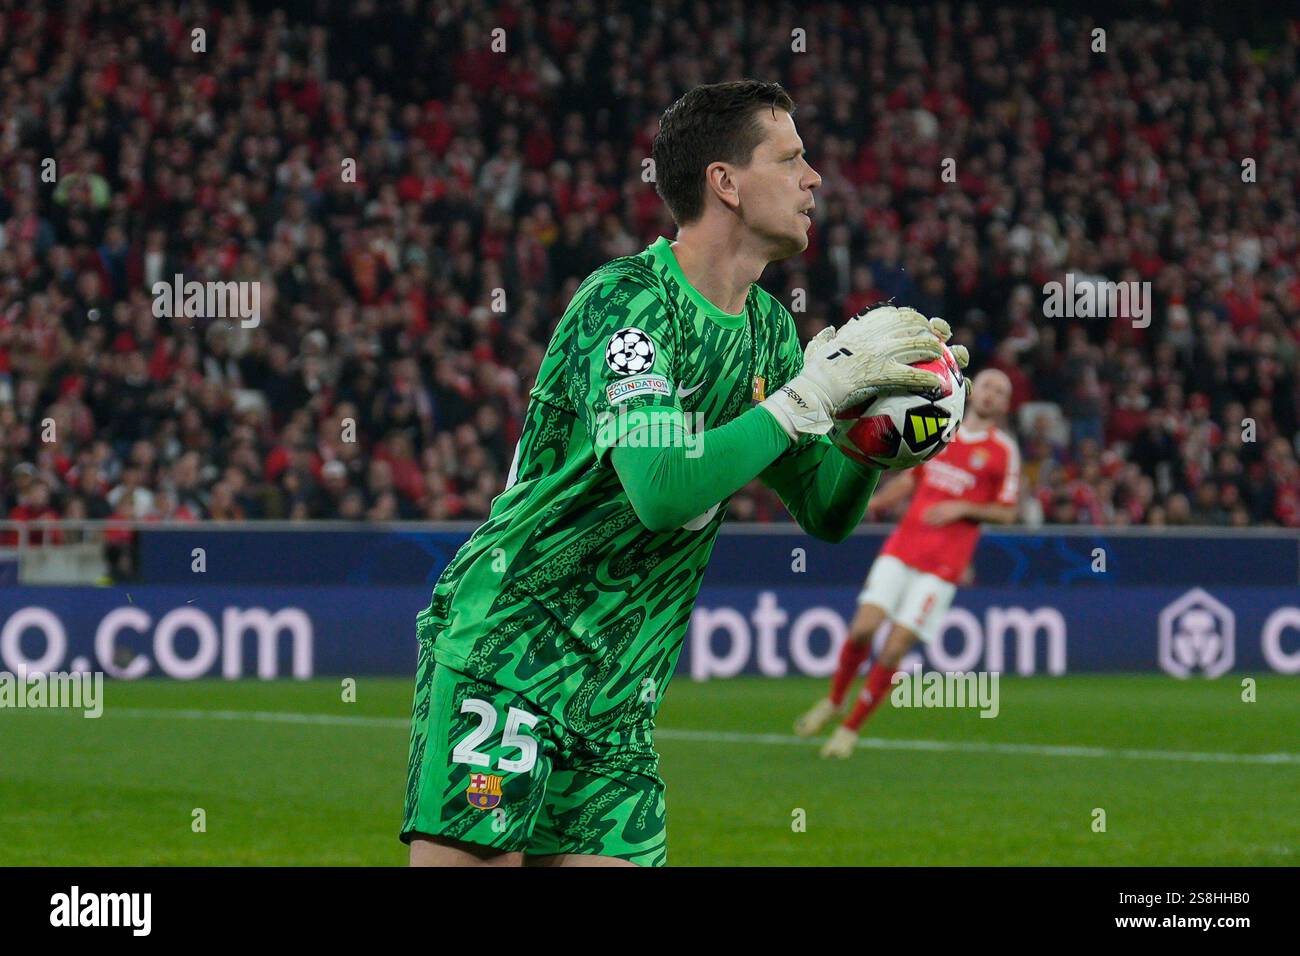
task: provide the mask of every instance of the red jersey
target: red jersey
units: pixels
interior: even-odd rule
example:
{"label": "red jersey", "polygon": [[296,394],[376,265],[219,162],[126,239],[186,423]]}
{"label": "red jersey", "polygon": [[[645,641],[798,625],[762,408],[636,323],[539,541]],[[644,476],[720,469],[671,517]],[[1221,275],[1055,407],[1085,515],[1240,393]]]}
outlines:
{"label": "red jersey", "polygon": [[892,555],[910,567],[958,584],[972,557],[980,535],[980,522],[968,518],[937,527],[924,524],[922,517],[928,508],[939,502],[956,499],[981,504],[1016,505],[1018,499],[1020,471],[1019,451],[1013,439],[995,427],[978,432],[959,429],[953,442],[933,459],[913,469],[916,484],[911,501],[902,519],[880,553]]}

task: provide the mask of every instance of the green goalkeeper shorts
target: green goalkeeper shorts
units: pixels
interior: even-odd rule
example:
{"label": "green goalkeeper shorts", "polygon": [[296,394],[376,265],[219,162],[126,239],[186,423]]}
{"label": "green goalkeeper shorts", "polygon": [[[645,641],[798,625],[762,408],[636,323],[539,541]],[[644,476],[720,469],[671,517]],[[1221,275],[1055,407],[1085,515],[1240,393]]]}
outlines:
{"label": "green goalkeeper shorts", "polygon": [[648,745],[606,744],[573,735],[553,717],[540,712],[516,692],[465,675],[435,662],[428,650],[421,648],[413,709],[407,790],[401,839],[407,843],[417,835],[438,836],[511,852],[522,851],[528,854],[593,854],[617,857],[648,866],[666,863],[664,785],[657,772],[657,757]]}

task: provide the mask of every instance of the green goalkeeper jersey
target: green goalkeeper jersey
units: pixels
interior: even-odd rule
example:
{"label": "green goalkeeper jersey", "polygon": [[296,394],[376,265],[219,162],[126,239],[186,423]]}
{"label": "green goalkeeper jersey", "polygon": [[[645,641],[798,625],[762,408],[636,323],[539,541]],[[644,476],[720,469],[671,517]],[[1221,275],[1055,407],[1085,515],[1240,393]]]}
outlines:
{"label": "green goalkeeper jersey", "polygon": [[654,428],[628,429],[637,408],[679,408],[695,436],[731,421],[799,372],[804,361],[791,313],[754,283],[741,314],[722,313],[688,283],[666,238],[660,238],[639,254],[610,261],[582,282],[557,327],[539,371],[505,489],[493,502],[488,519],[459,550],[436,583],[430,604],[417,618],[419,641],[441,665],[516,692],[579,735],[617,740],[648,740],[659,701],[673,673],[696,595],[728,502],[724,499],[675,531],[652,531],[638,518],[608,457],[615,444],[653,441]]}

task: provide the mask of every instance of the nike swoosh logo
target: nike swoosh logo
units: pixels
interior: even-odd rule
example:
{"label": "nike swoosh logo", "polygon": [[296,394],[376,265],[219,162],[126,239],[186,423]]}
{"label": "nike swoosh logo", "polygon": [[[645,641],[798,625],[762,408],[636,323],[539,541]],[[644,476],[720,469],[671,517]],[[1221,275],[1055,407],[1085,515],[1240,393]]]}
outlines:
{"label": "nike swoosh logo", "polygon": [[677,388],[677,398],[682,399],[688,397],[692,394],[700,389],[705,383],[702,382],[689,389],[684,388],[682,383],[679,382]]}

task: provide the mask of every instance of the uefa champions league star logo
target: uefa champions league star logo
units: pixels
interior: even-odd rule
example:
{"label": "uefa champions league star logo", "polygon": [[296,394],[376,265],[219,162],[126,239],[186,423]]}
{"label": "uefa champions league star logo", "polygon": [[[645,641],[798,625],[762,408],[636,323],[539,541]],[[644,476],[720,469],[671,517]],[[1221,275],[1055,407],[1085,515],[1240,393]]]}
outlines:
{"label": "uefa champions league star logo", "polygon": [[643,330],[633,327],[619,329],[611,337],[606,348],[606,361],[611,370],[620,375],[632,375],[647,371],[652,367],[655,359],[655,348],[650,338]]}
{"label": "uefa champions league star logo", "polygon": [[1158,660],[1160,667],[1173,676],[1187,678],[1198,672],[1209,678],[1218,677],[1232,667],[1235,659],[1235,616],[1231,609],[1202,589],[1196,587],[1166,607],[1160,614]]}

